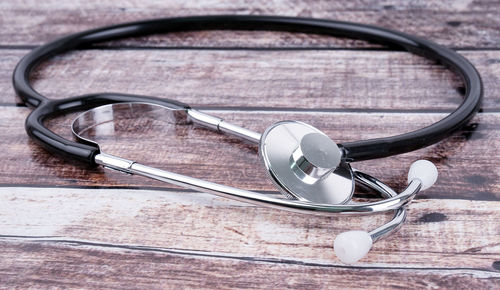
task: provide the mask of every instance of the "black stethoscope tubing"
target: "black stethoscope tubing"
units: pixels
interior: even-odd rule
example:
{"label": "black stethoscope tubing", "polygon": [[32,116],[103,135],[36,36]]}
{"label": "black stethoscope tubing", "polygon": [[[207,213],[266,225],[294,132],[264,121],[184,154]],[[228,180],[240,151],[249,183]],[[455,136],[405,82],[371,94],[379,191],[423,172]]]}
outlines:
{"label": "black stethoscope tubing", "polygon": [[56,55],[73,49],[85,47],[95,43],[116,39],[158,33],[220,29],[237,30],[262,30],[303,32],[361,39],[409,51],[440,62],[451,68],[462,78],[465,89],[465,97],[460,106],[445,118],[431,125],[412,132],[394,136],[346,143],[340,145],[344,152],[344,160],[351,162],[379,158],[404,153],[428,146],[443,139],[466,124],[480,108],[483,91],[481,79],[477,71],[471,63],[458,53],[432,42],[410,35],[373,26],[339,21],[274,16],[230,15],[200,16],[158,19],[115,25],[86,31],[63,37],[34,49],[21,60],[16,67],[13,76],[13,85],[18,96],[27,104],[36,108],[27,118],[25,126],[29,135],[48,149],[67,158],[94,164],[94,156],[99,153],[99,148],[92,144],[84,144],[65,139],[46,128],[43,123],[46,118],[60,114],[78,110],[83,110],[107,104],[121,102],[148,102],[178,109],[189,109],[188,105],[172,100],[153,97],[115,93],[98,93],[57,100],[50,100],[33,89],[30,83],[30,75],[40,62]]}

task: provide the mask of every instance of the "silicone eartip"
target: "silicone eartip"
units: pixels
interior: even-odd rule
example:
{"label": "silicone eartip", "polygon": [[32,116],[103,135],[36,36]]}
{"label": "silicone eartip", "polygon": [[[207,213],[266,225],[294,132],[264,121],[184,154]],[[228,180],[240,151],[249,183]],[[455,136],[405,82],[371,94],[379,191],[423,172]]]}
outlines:
{"label": "silicone eartip", "polygon": [[435,165],[431,162],[427,160],[419,160],[412,163],[408,175],[408,183],[415,179],[419,179],[422,181],[422,185],[421,190],[425,190],[431,187],[436,181],[438,177],[438,171]]}
{"label": "silicone eartip", "polygon": [[344,263],[349,264],[354,263],[361,259],[368,253],[372,246],[373,242],[371,237],[368,232],[362,231],[350,231],[339,234],[334,241],[334,250],[337,257]]}

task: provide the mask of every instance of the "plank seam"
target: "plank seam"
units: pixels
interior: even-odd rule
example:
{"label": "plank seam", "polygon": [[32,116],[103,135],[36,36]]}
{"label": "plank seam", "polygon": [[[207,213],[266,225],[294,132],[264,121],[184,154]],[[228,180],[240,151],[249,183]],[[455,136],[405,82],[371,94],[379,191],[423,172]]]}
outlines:
{"label": "plank seam", "polygon": [[[224,112],[256,112],[254,113],[262,112],[271,113],[278,112],[319,113],[357,113],[378,114],[382,113],[389,114],[448,114],[455,110],[453,109],[410,109],[406,110],[394,109],[368,109],[346,108],[287,108],[273,107],[231,106],[191,106],[195,109],[202,110],[217,112],[217,111]],[[28,107],[24,104],[20,103],[0,103],[0,107]],[[489,108],[487,109],[482,109],[477,113],[500,113],[500,108]]]}
{"label": "plank seam", "polygon": [[[204,192],[181,188],[167,187],[130,186],[101,186],[87,185],[89,186],[81,185],[48,185],[18,184],[0,183],[0,188],[39,188],[48,189],[53,188],[76,189],[89,190],[93,189],[116,190],[134,190],[143,191],[147,190],[180,193],[200,193],[205,194]],[[460,196],[452,198],[448,197],[444,197],[439,195],[430,197],[424,193],[416,194],[415,200],[453,200],[476,201],[491,201],[493,202],[500,201],[500,199],[492,195],[484,196],[478,195],[483,198],[465,198]],[[248,189],[261,194],[270,195],[280,195],[279,191],[272,191],[256,190]],[[356,198],[377,199],[379,198],[371,194],[363,194],[355,193]]]}

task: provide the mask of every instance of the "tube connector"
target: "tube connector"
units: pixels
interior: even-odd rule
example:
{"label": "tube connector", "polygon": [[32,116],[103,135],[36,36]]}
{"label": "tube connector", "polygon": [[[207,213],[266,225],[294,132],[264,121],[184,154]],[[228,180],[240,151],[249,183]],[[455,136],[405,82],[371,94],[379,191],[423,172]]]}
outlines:
{"label": "tube connector", "polygon": [[199,111],[194,109],[189,109],[188,114],[192,122],[197,125],[222,133],[234,136],[242,140],[248,141],[256,144],[260,142],[261,134],[233,124],[226,121],[221,118],[210,115]]}
{"label": "tube connector", "polygon": [[131,168],[132,166],[135,162],[130,160],[104,153],[100,153],[95,156],[95,163],[101,165],[102,165],[106,168],[107,168],[130,174],[132,174]]}

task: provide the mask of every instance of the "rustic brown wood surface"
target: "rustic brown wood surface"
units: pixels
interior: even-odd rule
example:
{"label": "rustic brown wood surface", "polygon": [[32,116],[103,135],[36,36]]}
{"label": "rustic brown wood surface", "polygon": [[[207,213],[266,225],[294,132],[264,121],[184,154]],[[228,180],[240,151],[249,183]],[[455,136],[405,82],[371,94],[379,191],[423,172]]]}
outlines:
{"label": "rustic brown wood surface", "polygon": [[[219,3],[212,1],[152,1],[144,2],[139,0],[106,2],[95,0],[81,0],[64,3],[59,0],[47,0],[42,3],[32,0],[22,0],[2,3],[1,19],[2,29],[0,33],[1,43],[5,45],[38,45],[64,34],[99,26],[159,17],[210,14],[273,14],[291,16],[326,18],[357,22],[363,19],[363,23],[379,25],[430,38],[440,43],[457,48],[497,48],[500,41],[498,2],[494,0],[458,1],[453,0],[435,1],[421,1],[417,2],[392,0],[380,2],[376,1],[340,1],[310,0],[274,1],[260,0],[254,1],[238,0]],[[165,45],[214,45],[214,40],[207,40],[183,36],[171,38]],[[259,43],[280,47],[283,41],[289,42],[290,35],[285,34],[281,36],[262,37]],[[230,46],[239,41],[220,33],[208,33],[217,39],[224,38],[219,43]],[[319,38],[313,44],[334,45],[340,42]],[[311,44],[299,38],[293,41],[293,45],[303,46]],[[157,44],[157,38],[153,38],[149,44]],[[142,39],[139,45],[145,45]]]}
{"label": "rustic brown wood surface", "polygon": [[[453,286],[459,283],[472,288],[492,286],[498,274],[491,266],[491,261],[499,251],[500,245],[486,242],[495,240],[500,226],[495,222],[500,202],[456,200],[419,200],[412,205],[409,219],[396,238],[381,241],[363,261],[354,267],[339,266],[331,249],[334,236],[344,230],[346,222],[353,228],[375,227],[389,217],[382,216],[359,218],[306,218],[299,214],[289,214],[219,198],[207,194],[177,191],[169,192],[134,190],[105,190],[12,188],[5,190],[3,197],[10,202],[2,207],[0,220],[7,235],[0,235],[0,243],[4,255],[0,256],[0,271],[6,278],[6,285],[17,285],[16,272],[24,273],[22,286],[59,284],[65,286],[127,286],[146,287],[152,284],[183,283],[187,286],[223,286],[242,287],[241,283],[247,283],[256,288],[275,286],[315,287],[319,286],[356,287],[377,287],[381,285],[407,287]],[[61,273],[59,277],[52,276],[50,272]],[[356,283],[356,277],[365,277]],[[74,281],[75,275],[83,280]],[[19,212],[25,212],[20,219]],[[28,270],[25,263],[31,264]]]}
{"label": "rustic brown wood surface", "polygon": [[[56,58],[42,67],[34,77],[35,87],[43,93],[54,98],[60,98],[94,92],[126,92],[173,98],[197,106],[214,108],[251,109],[291,109],[369,111],[382,111],[393,110],[400,111],[449,112],[460,104],[463,88],[459,78],[443,67],[423,58],[405,52],[288,50],[281,51],[201,50],[99,50],[73,52]],[[462,51],[463,55],[469,58],[483,74],[485,88],[493,96],[484,100],[484,111],[500,110],[500,51]],[[28,50],[6,50],[5,66],[1,72],[2,78],[0,88],[11,91],[11,69]],[[12,103],[12,95],[1,95],[0,102]],[[209,91],[196,92],[201,87],[211,87]],[[64,86],[54,86],[55,83],[64,83]],[[128,66],[122,65],[125,59]]]}
{"label": "rustic brown wood surface", "polygon": [[[428,2],[385,1],[379,4],[362,1],[239,1],[223,2],[143,1],[3,1],[0,7],[0,117],[0,288],[39,288],[60,287],[83,288],[388,288],[500,288],[500,142],[500,3],[496,1],[452,1]],[[388,219],[388,215],[361,217],[313,217],[257,207],[140,178],[69,163],[45,151],[28,138],[22,126],[31,109],[18,105],[11,84],[11,73],[16,63],[29,49],[64,34],[108,24],[162,16],[230,14],[273,14],[326,18],[374,24],[423,36],[456,49],[480,70],[486,92],[482,110],[467,127],[436,145],[403,155],[354,165],[400,189],[404,184],[409,162],[423,158],[435,161],[441,174],[436,186],[420,194],[410,206],[407,224],[396,234],[375,244],[369,255],[354,265],[344,265],[333,255],[332,245],[336,234],[351,229],[371,229]],[[86,93],[108,91],[142,94],[177,99],[259,132],[274,122],[293,118],[316,126],[340,143],[408,132],[441,119],[460,103],[464,88],[456,76],[438,64],[404,52],[396,52],[361,41],[291,33],[214,31],[168,34],[117,41],[58,56],[40,66],[33,79],[36,89],[54,99]],[[163,135],[153,129],[140,135],[124,134],[116,140],[103,135],[103,150],[165,169],[272,195],[274,190],[259,162],[255,147],[203,129],[179,126],[167,126]],[[70,139],[69,125],[75,113],[48,121],[48,127]]]}

